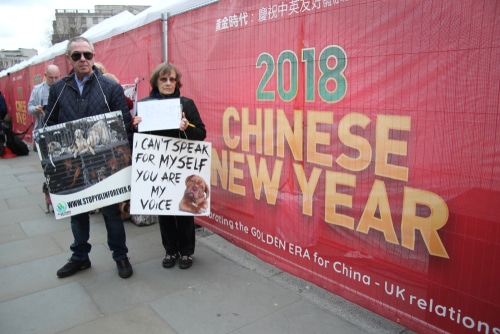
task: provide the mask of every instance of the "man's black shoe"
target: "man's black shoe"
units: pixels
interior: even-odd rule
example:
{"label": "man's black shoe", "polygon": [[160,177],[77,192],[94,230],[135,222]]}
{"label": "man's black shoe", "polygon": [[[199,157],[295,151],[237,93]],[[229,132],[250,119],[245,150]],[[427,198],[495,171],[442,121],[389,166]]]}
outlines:
{"label": "man's black shoe", "polygon": [[121,260],[116,261],[116,264],[118,269],[118,273],[121,278],[127,278],[133,275],[133,270],[128,258],[126,258]]}
{"label": "man's black shoe", "polygon": [[57,276],[60,278],[64,278],[70,276],[74,274],[78,271],[87,269],[91,267],[91,263],[89,259],[83,260],[77,260],[69,259],[67,263],[61,268],[57,271]]}

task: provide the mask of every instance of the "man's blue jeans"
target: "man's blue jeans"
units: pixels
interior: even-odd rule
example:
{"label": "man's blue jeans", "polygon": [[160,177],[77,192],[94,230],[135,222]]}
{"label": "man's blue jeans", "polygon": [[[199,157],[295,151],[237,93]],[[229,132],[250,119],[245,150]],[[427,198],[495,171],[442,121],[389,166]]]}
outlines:
{"label": "man's blue jeans", "polygon": [[[115,261],[121,260],[127,258],[128,249],[126,245],[126,237],[123,222],[120,211],[117,204],[113,204],[113,205],[101,208],[100,210],[103,215],[107,231],[107,240],[109,248],[112,252],[112,256]],[[87,260],[92,246],[88,243],[90,228],[89,213],[82,213],[71,217],[71,226],[74,238],[74,241],[70,248],[73,253],[71,259],[76,260]]]}

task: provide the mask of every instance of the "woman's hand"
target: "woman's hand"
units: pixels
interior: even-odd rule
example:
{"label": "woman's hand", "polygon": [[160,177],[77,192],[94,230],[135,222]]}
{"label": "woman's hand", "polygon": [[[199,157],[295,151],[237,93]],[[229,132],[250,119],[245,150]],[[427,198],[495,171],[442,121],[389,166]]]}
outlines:
{"label": "woman's hand", "polygon": [[180,125],[180,127],[179,127],[181,131],[185,131],[188,127],[190,123],[189,122],[185,116],[184,112],[183,111],[181,120]]}
{"label": "woman's hand", "polygon": [[142,120],[143,119],[139,116],[135,116],[134,118],[133,116],[133,127],[136,131],[138,127],[138,125]]}

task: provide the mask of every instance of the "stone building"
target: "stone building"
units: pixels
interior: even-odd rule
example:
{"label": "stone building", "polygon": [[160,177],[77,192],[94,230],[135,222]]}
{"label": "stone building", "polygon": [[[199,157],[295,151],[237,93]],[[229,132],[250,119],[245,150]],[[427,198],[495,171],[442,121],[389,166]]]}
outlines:
{"label": "stone building", "polygon": [[131,5],[97,5],[92,9],[55,9],[55,19],[53,22],[53,32],[51,41],[53,45],[76,36],[80,35],[93,26],[98,24],[106,19],[111,17],[124,11],[128,11],[135,15],[150,7],[149,6]]}
{"label": "stone building", "polygon": [[0,50],[0,71],[11,67],[16,64],[17,64],[34,56],[38,55],[38,51],[35,49],[29,49],[21,48],[16,50],[3,50],[5,49]]}

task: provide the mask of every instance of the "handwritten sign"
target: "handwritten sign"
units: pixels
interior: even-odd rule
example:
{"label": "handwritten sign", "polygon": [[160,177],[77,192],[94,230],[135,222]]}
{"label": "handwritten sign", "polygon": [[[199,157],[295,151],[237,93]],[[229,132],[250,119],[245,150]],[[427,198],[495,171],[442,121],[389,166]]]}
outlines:
{"label": "handwritten sign", "polygon": [[208,215],[210,211],[210,186],[211,164],[211,143],[207,142],[189,140],[136,133],[134,136],[131,181],[132,192],[130,201],[132,214],[163,215]]}
{"label": "handwritten sign", "polygon": [[138,130],[140,132],[169,129],[175,129],[179,128],[182,114],[180,99],[149,100],[137,103],[137,113],[143,120],[139,123]]}

